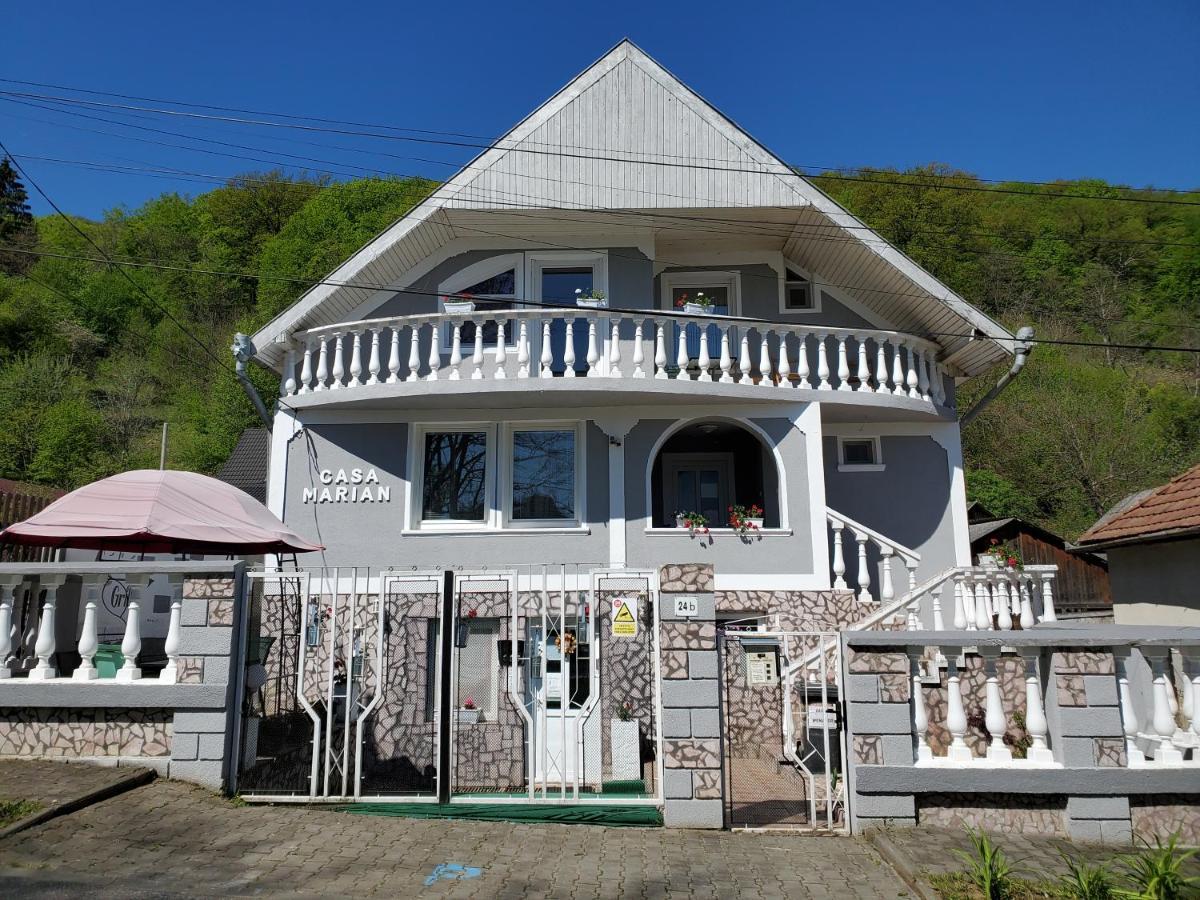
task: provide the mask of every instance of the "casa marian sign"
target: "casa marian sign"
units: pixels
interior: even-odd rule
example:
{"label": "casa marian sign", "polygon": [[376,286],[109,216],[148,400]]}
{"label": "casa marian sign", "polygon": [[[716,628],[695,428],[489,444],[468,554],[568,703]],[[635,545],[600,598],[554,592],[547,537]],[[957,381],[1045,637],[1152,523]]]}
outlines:
{"label": "casa marian sign", "polygon": [[302,502],[306,504],[311,503],[373,503],[390,502],[391,486],[381,484],[374,467],[365,469],[360,468],[344,469],[322,469],[319,474],[320,487],[305,487],[302,491]]}

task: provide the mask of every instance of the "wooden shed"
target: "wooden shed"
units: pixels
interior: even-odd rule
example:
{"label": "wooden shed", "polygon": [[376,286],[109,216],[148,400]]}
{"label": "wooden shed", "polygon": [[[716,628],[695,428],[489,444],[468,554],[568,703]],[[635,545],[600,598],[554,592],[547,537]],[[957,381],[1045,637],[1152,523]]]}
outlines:
{"label": "wooden shed", "polygon": [[[65,494],[63,490],[46,486],[4,479],[0,479],[0,529],[30,517]],[[0,544],[0,561],[13,562],[44,562],[56,559],[56,550],[49,548]]]}

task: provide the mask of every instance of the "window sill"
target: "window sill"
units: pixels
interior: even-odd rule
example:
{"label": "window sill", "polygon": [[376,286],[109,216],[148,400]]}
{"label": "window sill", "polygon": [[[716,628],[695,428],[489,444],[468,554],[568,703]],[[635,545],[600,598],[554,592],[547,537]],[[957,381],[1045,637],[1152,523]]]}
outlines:
{"label": "window sill", "polygon": [[881,472],[885,471],[885,464],[838,464],[838,472]]}
{"label": "window sill", "polygon": [[526,535],[571,534],[585,535],[591,533],[591,527],[583,524],[573,526],[513,527],[488,527],[484,526],[472,527],[456,527],[413,529],[404,529],[400,532],[402,536],[488,535]]}
{"label": "window sill", "polygon": [[[745,536],[751,537],[755,536],[772,537],[789,537],[793,535],[793,529],[771,528],[765,527],[761,529],[748,531]],[[644,534],[657,536],[668,535],[677,535],[692,536],[687,528],[669,527],[651,527],[644,530]],[[708,536],[719,535],[739,535],[733,528],[709,528]]]}

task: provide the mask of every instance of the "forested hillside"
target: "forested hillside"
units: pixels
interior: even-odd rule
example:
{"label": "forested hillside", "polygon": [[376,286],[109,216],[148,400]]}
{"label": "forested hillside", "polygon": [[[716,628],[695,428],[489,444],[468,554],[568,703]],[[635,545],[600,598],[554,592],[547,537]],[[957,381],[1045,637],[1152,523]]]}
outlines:
{"label": "forested hillside", "polygon": [[[171,422],[169,465],[209,472],[220,466],[242,428],[257,420],[232,375],[228,348],[234,330],[253,331],[429,192],[434,184],[414,179],[330,183],[269,172],[249,174],[195,198],[167,193],[135,210],[115,209],[100,221],[75,221],[112,258],[139,264],[117,272],[61,217],[27,218],[18,181],[0,172],[0,476],[72,487],[118,470],[156,464],[160,422]],[[985,184],[968,175],[934,167],[903,173],[849,173],[817,179],[823,188],[932,272],[1008,326],[1034,325],[1040,338],[1097,342],[1105,348],[1039,344],[1024,374],[965,433],[969,491],[997,513],[1019,514],[1073,536],[1125,493],[1160,482],[1200,459],[1200,354],[1119,349],[1121,344],[1200,346],[1200,204],[1200,194],[1119,191],[1101,182],[1063,182],[1042,187]],[[999,370],[965,388],[962,409],[1000,376]],[[275,378],[261,372],[256,378],[267,397],[276,391]],[[1098,198],[1138,196],[1155,202],[1113,202]]]}

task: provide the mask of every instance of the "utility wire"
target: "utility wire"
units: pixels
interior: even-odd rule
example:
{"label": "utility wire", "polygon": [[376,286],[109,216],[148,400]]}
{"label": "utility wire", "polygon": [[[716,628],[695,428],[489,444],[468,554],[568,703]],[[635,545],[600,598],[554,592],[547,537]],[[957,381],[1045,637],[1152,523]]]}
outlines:
{"label": "utility wire", "polygon": [[[0,91],[4,96],[118,110],[256,126],[282,128],[385,140],[411,142],[482,150],[499,149],[510,152],[630,164],[763,175],[791,176],[796,175],[870,183],[881,183],[908,187],[927,188],[933,185],[897,179],[899,172],[886,178],[872,177],[881,170],[860,170],[871,173],[866,177],[837,174],[831,168],[814,175],[806,171],[806,167],[787,164],[781,170],[702,163],[696,161],[680,162],[610,155],[612,151],[593,154],[562,150],[539,149],[518,144],[503,145],[494,141],[423,137],[324,125],[309,125],[302,122],[281,122],[260,118],[251,118],[86,100],[82,98],[14,91]],[[1031,192],[1000,186],[1008,184],[1024,184],[1030,186],[1055,186],[1053,182],[1022,182],[1000,181],[990,185],[950,183],[939,185],[943,189],[1043,197],[1200,206],[1200,201],[1174,200],[1127,196],[1088,197],[1070,193],[1041,191]],[[1195,190],[1169,188],[1153,190],[1163,193],[1192,194]],[[922,177],[957,180],[956,176],[932,175]]]}
{"label": "utility wire", "polygon": [[[464,299],[479,299],[466,293],[420,291],[380,285],[283,276],[270,276],[232,271],[205,269],[148,261],[135,261],[123,259],[120,265],[202,275],[243,278],[261,280],[276,280],[316,285],[320,284],[367,289],[384,290],[397,294],[423,297],[436,296]],[[1033,338],[1033,343],[1070,346],[1149,351],[1200,353],[1200,348],[1157,345],[1042,338]],[[944,337],[971,340],[984,339],[999,342],[1017,343],[1021,340],[1013,336],[998,336],[956,332],[926,330],[910,333],[914,336],[927,338]],[[671,317],[683,320],[712,318],[705,316],[698,316],[673,310],[629,310],[611,309],[608,314],[633,317],[639,313],[649,316]],[[535,300],[516,296],[503,298],[523,307],[575,310],[583,315],[574,304]],[[113,263],[107,259],[71,254],[16,250],[32,254],[72,260]],[[777,327],[787,323],[750,317],[732,317],[741,322]],[[813,334],[821,330],[819,326],[813,326]]]}

